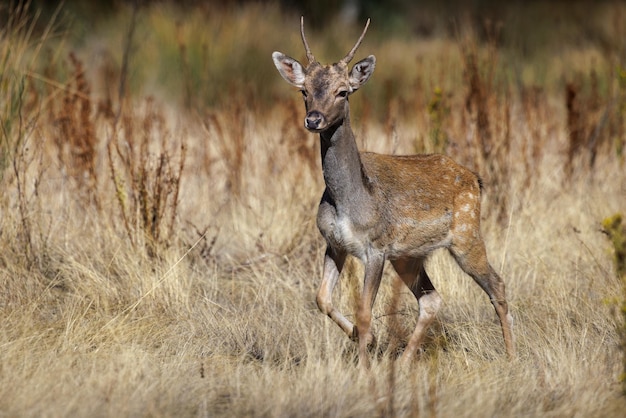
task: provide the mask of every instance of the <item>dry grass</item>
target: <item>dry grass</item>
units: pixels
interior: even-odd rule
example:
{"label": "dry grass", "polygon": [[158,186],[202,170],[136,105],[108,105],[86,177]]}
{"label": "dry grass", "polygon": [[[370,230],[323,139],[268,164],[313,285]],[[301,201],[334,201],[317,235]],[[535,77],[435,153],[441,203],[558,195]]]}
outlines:
{"label": "dry grass", "polygon": [[[261,110],[236,97],[220,108],[195,107],[188,88],[179,107],[120,93],[117,84],[95,89],[96,81],[124,72],[71,55],[67,80],[43,86],[30,76],[21,89],[12,77],[39,68],[7,59],[0,76],[2,174],[0,203],[0,416],[519,416],[621,416],[626,407],[619,380],[622,369],[619,327],[624,325],[618,309],[624,295],[600,221],[626,208],[626,170],[617,143],[625,144],[622,80],[617,72],[612,88],[598,92],[599,107],[612,102],[608,138],[592,149],[583,141],[572,145],[574,107],[589,106],[591,93],[580,93],[577,104],[567,99],[565,87],[501,86],[485,78],[484,65],[495,65],[497,52],[472,38],[462,57],[454,40],[414,41],[405,47],[424,53],[422,62],[403,62],[407,75],[413,65],[426,70],[422,80],[407,78],[419,94],[394,96],[395,86],[365,88],[352,99],[359,145],[375,151],[405,153],[440,148],[487,177],[483,231],[492,263],[505,280],[515,325],[519,357],[507,362],[496,316],[484,293],[441,251],[426,266],[445,302],[422,353],[409,369],[398,369],[395,359],[416,321],[418,309],[408,291],[394,292],[394,275],[387,269],[372,321],[379,343],[369,374],[357,369],[355,345],[314,305],[324,245],[315,225],[315,211],[323,185],[319,166],[317,138],[301,129],[301,102],[292,97]],[[351,317],[360,285],[361,266],[351,261],[336,294],[336,305]],[[297,23],[280,31],[290,42],[266,46],[298,54]],[[404,47],[397,39],[378,59],[383,81],[390,70],[384,59]],[[2,32],[0,52],[7,54],[9,42],[34,35]],[[369,102],[379,88],[390,99],[375,106]],[[578,119],[582,132],[591,132],[596,120]],[[243,28],[255,14],[247,10],[235,28]],[[467,70],[447,74],[446,59]],[[39,95],[26,107],[29,90]],[[148,17],[164,19],[161,9]],[[180,26],[181,34],[196,26]]]}

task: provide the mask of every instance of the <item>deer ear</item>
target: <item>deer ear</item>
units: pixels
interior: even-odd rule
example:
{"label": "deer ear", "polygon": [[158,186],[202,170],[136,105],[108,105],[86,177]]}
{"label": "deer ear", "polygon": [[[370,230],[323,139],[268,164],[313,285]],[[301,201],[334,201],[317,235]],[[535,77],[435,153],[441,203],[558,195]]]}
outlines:
{"label": "deer ear", "polygon": [[275,65],[282,77],[289,83],[301,89],[304,87],[305,75],[304,68],[298,61],[279,52],[273,52],[272,57]]}
{"label": "deer ear", "polygon": [[373,73],[375,68],[375,64],[376,60],[374,55],[371,55],[366,58],[356,63],[353,67],[350,73],[349,81],[352,88],[356,90],[368,80]]}

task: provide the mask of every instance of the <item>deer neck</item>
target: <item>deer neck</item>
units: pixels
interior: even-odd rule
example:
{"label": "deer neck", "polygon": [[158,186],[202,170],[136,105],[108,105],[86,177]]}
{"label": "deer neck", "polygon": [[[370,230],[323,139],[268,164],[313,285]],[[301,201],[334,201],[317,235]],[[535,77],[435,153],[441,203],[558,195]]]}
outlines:
{"label": "deer neck", "polygon": [[367,179],[350,123],[348,110],[344,119],[324,132],[320,133],[322,164],[324,180],[328,191],[338,206],[345,206],[363,205],[367,203],[370,196],[367,184]]}

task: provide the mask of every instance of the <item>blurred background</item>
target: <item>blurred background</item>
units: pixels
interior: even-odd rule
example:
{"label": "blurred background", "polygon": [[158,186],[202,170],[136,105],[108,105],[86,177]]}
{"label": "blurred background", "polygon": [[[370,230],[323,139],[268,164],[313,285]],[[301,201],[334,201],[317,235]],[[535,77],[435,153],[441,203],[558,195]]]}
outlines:
{"label": "blurred background", "polygon": [[[443,84],[447,78],[460,76],[456,61],[438,70],[446,74],[433,74],[432,69],[415,66],[414,60],[427,60],[433,51],[415,49],[418,42],[450,41],[433,47],[441,49],[458,46],[470,33],[473,42],[492,45],[497,49],[500,74],[516,84],[562,89],[566,82],[594,68],[599,75],[626,66],[626,37],[622,3],[607,1],[495,1],[485,0],[463,1],[356,0],[250,1],[243,0],[181,1],[53,1],[35,0],[28,13],[41,13],[38,21],[41,28],[57,13],[56,30],[67,34],[66,43],[85,54],[109,54],[119,66],[126,33],[133,10],[137,11],[130,82],[133,89],[168,88],[167,93],[188,104],[215,105],[242,93],[251,103],[271,101],[285,93],[274,73],[268,53],[276,49],[299,58],[304,52],[299,40],[299,16],[304,15],[307,32],[316,55],[323,61],[337,60],[351,46],[367,18],[373,19],[360,55],[373,53],[381,58],[372,99],[379,104],[384,98],[382,88],[390,95],[405,91],[397,86],[413,85],[416,77],[433,84]],[[599,77],[600,87],[606,90],[608,79]]]}

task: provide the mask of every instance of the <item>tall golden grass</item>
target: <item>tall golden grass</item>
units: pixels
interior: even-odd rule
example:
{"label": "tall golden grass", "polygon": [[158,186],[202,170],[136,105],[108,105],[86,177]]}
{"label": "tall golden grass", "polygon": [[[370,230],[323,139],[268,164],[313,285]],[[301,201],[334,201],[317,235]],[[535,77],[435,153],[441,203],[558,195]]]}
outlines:
{"label": "tall golden grass", "polygon": [[[269,56],[274,48],[295,56],[301,53],[297,18],[272,5],[186,13],[168,4],[135,10],[125,8],[76,47],[56,14],[46,23],[26,4],[19,2],[0,31],[0,369],[0,416],[622,416],[626,406],[619,379],[623,371],[619,305],[626,298],[600,221],[626,209],[625,132],[626,63],[616,48],[590,71],[589,61],[602,54],[588,46],[570,49],[560,57],[562,72],[543,85],[510,76],[507,55],[494,35],[483,41],[469,26],[455,37],[392,39],[377,37],[375,20],[360,53],[375,53],[379,64],[371,82],[351,99],[359,147],[385,153],[446,152],[485,177],[483,232],[492,262],[506,282],[517,336],[518,358],[507,361],[495,315],[483,292],[442,253],[436,253],[426,266],[445,302],[422,352],[410,368],[400,369],[394,361],[415,324],[418,308],[387,269],[372,322],[379,341],[370,373],[357,369],[355,347],[334,324],[318,312],[315,302],[324,244],[315,227],[315,210],[323,187],[316,137],[301,129],[302,104],[275,73]],[[351,43],[359,28],[342,31],[339,22],[330,22],[328,32],[312,32],[309,40],[320,59]],[[349,261],[335,301],[350,317],[360,288],[361,266]],[[178,78],[169,86],[158,72],[175,71]],[[613,4],[610,10],[626,19],[624,5]]]}

